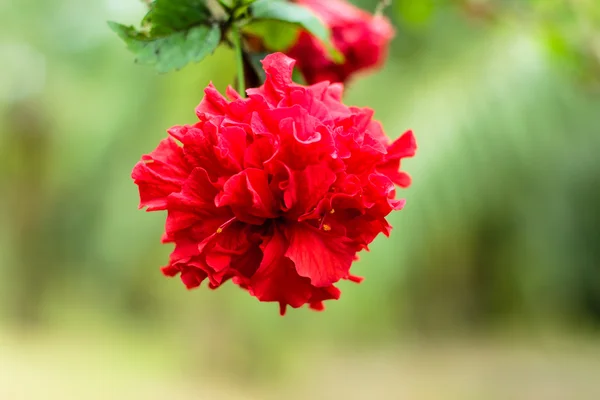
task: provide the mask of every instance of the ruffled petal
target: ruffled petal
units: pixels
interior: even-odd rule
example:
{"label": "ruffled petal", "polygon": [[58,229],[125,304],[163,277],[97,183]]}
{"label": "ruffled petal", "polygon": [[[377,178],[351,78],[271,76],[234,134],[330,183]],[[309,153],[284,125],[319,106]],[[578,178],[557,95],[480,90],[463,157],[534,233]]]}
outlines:
{"label": "ruffled petal", "polygon": [[207,172],[201,168],[196,168],[185,182],[180,192],[171,194],[168,199],[168,213],[165,228],[167,238],[174,238],[177,233],[181,231],[187,231],[183,234],[193,236],[195,240],[201,241],[206,237],[212,234],[224,223],[233,217],[233,213],[228,208],[217,208],[214,203],[216,197],[219,192],[218,185],[211,182]]}
{"label": "ruffled petal", "polygon": [[262,224],[266,218],[273,218],[277,216],[275,199],[269,187],[268,177],[264,170],[249,168],[233,176],[226,181],[221,192],[215,199],[215,204],[219,207],[229,206],[239,220],[252,224]]}
{"label": "ruffled petal", "polygon": [[387,153],[382,162],[377,165],[377,170],[383,174],[387,175],[394,183],[403,188],[410,186],[411,182],[410,176],[406,173],[400,170],[401,160],[404,158],[414,157],[417,148],[415,139],[412,131],[407,131],[399,138],[392,143],[387,149]]}
{"label": "ruffled petal", "polygon": [[282,233],[276,229],[271,237],[266,238],[261,247],[264,255],[261,264],[248,285],[248,290],[261,301],[270,302],[278,302],[280,306],[280,314],[284,316],[287,306],[297,308],[309,303],[311,308],[322,310],[322,301],[332,299],[339,299],[340,291],[332,285],[323,288],[315,287],[308,278],[302,277],[298,274],[292,261],[285,256],[287,241]]}
{"label": "ruffled petal", "polygon": [[289,305],[295,308],[300,307],[308,302],[312,295],[313,288],[309,279],[299,276],[294,267],[294,263],[288,258],[284,256],[287,244],[283,235],[277,231],[269,238],[268,237],[262,247],[263,253],[263,258],[259,268],[254,275],[249,285],[249,291],[261,301],[270,302],[279,302],[282,306],[282,313],[285,313],[285,306]]}
{"label": "ruffled petal", "polygon": [[173,139],[168,138],[161,141],[159,145],[152,153],[143,156],[141,161],[137,163],[132,172],[132,178],[139,188],[140,200],[140,208],[147,207],[147,211],[166,210],[167,202],[167,197],[172,193],[180,191],[183,184],[190,172],[190,168],[184,157],[183,150]]}
{"label": "ruffled petal", "polygon": [[298,171],[296,170],[292,172],[294,186],[287,190],[292,191],[294,200],[292,203],[289,218],[296,218],[307,213],[315,208],[321,199],[325,197],[336,180],[336,174],[324,163],[308,165],[305,169]]}
{"label": "ruffled petal", "polygon": [[290,244],[285,255],[292,260],[299,275],[310,279],[311,283],[317,287],[327,287],[348,275],[351,264],[356,250],[347,238],[327,234],[327,228],[320,230],[302,222],[286,226],[285,232]]}

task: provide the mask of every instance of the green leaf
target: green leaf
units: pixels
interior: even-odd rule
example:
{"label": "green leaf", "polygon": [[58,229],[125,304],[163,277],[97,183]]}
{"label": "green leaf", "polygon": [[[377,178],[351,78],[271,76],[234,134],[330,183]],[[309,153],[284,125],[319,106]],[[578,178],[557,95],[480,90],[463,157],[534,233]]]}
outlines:
{"label": "green leaf", "polygon": [[190,62],[198,62],[214,51],[221,41],[221,31],[219,25],[212,20],[212,15],[206,0],[155,0],[150,5],[150,9],[143,19],[140,30],[109,21],[109,26],[125,41],[128,47],[136,56],[136,63],[152,65],[160,72],[167,72],[174,69],[180,69]]}
{"label": "green leaf", "polygon": [[243,27],[244,32],[261,38],[266,48],[272,51],[284,51],[290,48],[297,39],[299,31],[301,28],[296,25],[275,20],[257,20]]}
{"label": "green leaf", "polygon": [[217,0],[222,7],[228,10],[229,10],[242,7],[247,6],[256,1],[257,0]]}
{"label": "green leaf", "polygon": [[237,5],[238,7],[242,6],[247,6],[251,5],[251,4],[256,2],[258,0],[237,0]]}
{"label": "green leaf", "polygon": [[[262,24],[266,21],[276,21],[280,23],[296,26],[305,30],[318,39],[325,45],[332,60],[336,62],[343,62],[343,55],[331,44],[331,32],[320,20],[317,16],[308,9],[300,5],[279,0],[257,0],[250,5],[250,11],[254,21],[248,25],[248,29],[256,29],[256,24]],[[269,34],[264,34],[263,39],[270,40]],[[285,31],[286,36],[289,36],[289,31]],[[289,37],[285,40],[281,41],[282,43],[289,39]]]}
{"label": "green leaf", "polygon": [[222,8],[229,11],[233,6],[233,4],[232,0],[217,0],[219,4],[220,4]]}
{"label": "green leaf", "polygon": [[[199,62],[216,49],[221,41],[221,31],[218,24],[193,26],[189,29],[180,31],[172,30],[164,36],[154,36],[152,29],[149,34],[137,30],[131,26],[127,26],[113,22],[109,22],[109,27],[124,40],[128,47],[136,56],[136,62],[148,65],[153,65],[157,71],[163,73],[182,68],[190,62]],[[157,25],[162,27],[160,32],[166,32],[167,25]]]}
{"label": "green leaf", "polygon": [[158,36],[180,31],[186,30],[194,26],[208,22],[211,16],[211,13],[207,5],[205,0],[156,0],[151,3],[150,9],[142,21],[142,26],[151,26],[150,32],[152,36]]}
{"label": "green leaf", "polygon": [[299,69],[295,68],[293,71],[292,76],[292,80],[296,83],[303,85],[307,85],[306,79],[305,79],[303,75]]}

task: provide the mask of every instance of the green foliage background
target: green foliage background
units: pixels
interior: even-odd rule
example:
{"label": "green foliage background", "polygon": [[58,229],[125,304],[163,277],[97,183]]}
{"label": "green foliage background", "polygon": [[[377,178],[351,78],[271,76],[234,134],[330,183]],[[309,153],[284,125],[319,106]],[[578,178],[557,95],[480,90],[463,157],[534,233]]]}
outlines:
{"label": "green foliage background", "polygon": [[[384,390],[374,398],[397,399],[396,377],[406,377],[405,387],[417,387],[407,398],[429,398],[418,382],[445,378],[468,354],[495,354],[487,339],[507,344],[509,369],[528,364],[512,352],[519,342],[534,343],[560,332],[570,343],[566,358],[552,359],[546,366],[565,365],[564,370],[550,371],[538,386],[546,388],[554,375],[577,377],[573,384],[562,384],[566,398],[598,398],[600,391],[592,377],[599,374],[597,332],[600,315],[600,181],[599,7],[595,1],[395,1],[388,11],[398,29],[386,68],[358,79],[347,87],[346,103],[372,107],[392,138],[414,128],[419,146],[417,157],[403,165],[413,175],[414,186],[399,193],[409,201],[405,210],[390,217],[395,228],[390,239],[378,239],[353,270],[367,279],[360,285],[342,284],[342,300],[328,303],[324,314],[292,309],[285,318],[279,317],[276,305],[259,303],[235,287],[187,292],[178,280],[163,279],[158,269],[167,259],[170,248],[159,244],[164,215],[137,210],[137,191],[130,179],[130,170],[141,155],[152,150],[171,125],[194,122],[194,111],[209,80],[222,90],[234,79],[233,55],[222,48],[204,62],[174,74],[158,75],[150,68],[135,65],[124,46],[105,25],[108,18],[134,24],[144,12],[144,5],[133,1],[25,1],[0,3],[0,328],[0,376],[0,398],[39,398],[26,391],[13,397],[2,395],[11,382],[56,368],[56,398],[81,398],[69,376],[81,366],[79,381],[88,389],[98,383],[89,376],[103,376],[114,392],[95,391],[102,398],[154,398],[134,388],[146,386],[124,371],[137,371],[154,384],[185,381],[191,392],[164,389],[170,398],[331,398],[302,394],[306,387],[333,387],[347,399],[364,398],[352,389],[352,368],[365,369],[361,384]],[[455,398],[530,398],[507,382],[505,392],[463,384]],[[413,343],[423,347],[410,353],[415,360],[430,360],[423,367],[396,368],[397,350]],[[111,353],[97,374],[83,367],[94,364],[93,354]],[[328,386],[314,377],[336,369]],[[33,346],[49,357],[27,361]],[[443,365],[439,353],[453,362],[439,372],[431,365]],[[439,352],[430,352],[439,341],[452,343]],[[208,382],[217,382],[218,392],[204,392]],[[373,11],[375,1],[360,1],[360,5]],[[524,345],[524,354],[539,347]],[[33,336],[30,343],[14,339]],[[591,361],[579,362],[586,353]]]}

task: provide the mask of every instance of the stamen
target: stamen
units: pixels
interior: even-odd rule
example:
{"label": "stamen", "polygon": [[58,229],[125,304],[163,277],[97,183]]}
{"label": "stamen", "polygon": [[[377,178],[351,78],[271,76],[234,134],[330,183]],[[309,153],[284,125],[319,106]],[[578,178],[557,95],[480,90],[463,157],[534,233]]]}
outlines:
{"label": "stamen", "polygon": [[329,225],[325,224],[324,224],[322,228],[323,228],[324,231],[331,231],[331,227]]}
{"label": "stamen", "polygon": [[217,235],[218,234],[222,233],[223,229],[219,227],[216,231]]}

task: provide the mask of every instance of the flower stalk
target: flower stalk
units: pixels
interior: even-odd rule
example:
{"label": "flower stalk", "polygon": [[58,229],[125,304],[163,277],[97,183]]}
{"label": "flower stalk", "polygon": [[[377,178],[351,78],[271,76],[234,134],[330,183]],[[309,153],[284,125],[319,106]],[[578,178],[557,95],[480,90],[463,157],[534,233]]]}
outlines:
{"label": "flower stalk", "polygon": [[231,31],[232,41],[233,47],[235,54],[236,61],[237,79],[237,90],[242,97],[245,97],[245,78],[244,67],[243,52],[241,34],[239,26],[237,24],[233,24]]}

